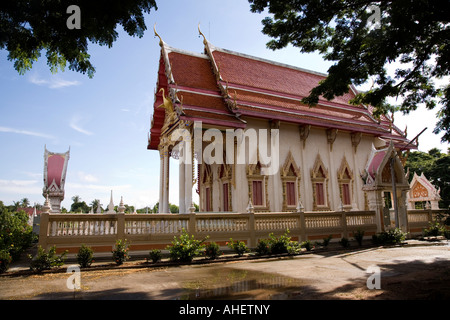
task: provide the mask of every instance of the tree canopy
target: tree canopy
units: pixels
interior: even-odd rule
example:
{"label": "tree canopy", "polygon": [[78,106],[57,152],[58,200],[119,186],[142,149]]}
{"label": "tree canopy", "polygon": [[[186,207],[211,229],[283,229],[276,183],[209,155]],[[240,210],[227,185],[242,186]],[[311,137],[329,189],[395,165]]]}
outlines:
{"label": "tree canopy", "polygon": [[[289,44],[299,48],[301,52],[319,52],[325,60],[336,62],[328,70],[328,77],[312,90],[308,97],[303,98],[303,102],[311,106],[317,104],[320,96],[329,100],[347,93],[352,84],[358,86],[372,80],[372,87],[365,92],[361,92],[350,102],[356,104],[373,105],[375,116],[400,110],[405,113],[415,110],[421,102],[430,110],[440,105],[435,133],[444,132],[442,141],[450,141],[450,84],[445,80],[450,74],[450,1],[432,0],[402,0],[382,1],[352,0],[249,0],[252,12],[262,13],[267,9],[270,16],[263,19],[263,33],[273,38],[266,46],[274,50],[285,47]],[[398,105],[392,105],[387,102],[388,97],[401,98]],[[443,87],[435,83],[439,79],[444,81]],[[393,72],[388,70],[395,68]]]}
{"label": "tree canopy", "polygon": [[[69,69],[92,77],[96,68],[91,64],[88,49],[89,42],[111,47],[118,36],[116,29],[117,25],[121,25],[130,36],[142,37],[146,28],[143,13],[149,13],[151,9],[157,10],[156,0],[97,0],[93,1],[85,0],[62,1],[58,0],[5,0],[0,3],[0,49],[5,49],[9,52],[8,60],[13,61],[15,68],[21,75],[32,68],[33,62],[37,61],[42,51],[46,51],[47,62],[52,72],[65,68],[66,64],[69,63]],[[75,12],[67,9],[71,5],[79,6],[79,17],[80,24],[79,29],[68,27],[68,21]]]}

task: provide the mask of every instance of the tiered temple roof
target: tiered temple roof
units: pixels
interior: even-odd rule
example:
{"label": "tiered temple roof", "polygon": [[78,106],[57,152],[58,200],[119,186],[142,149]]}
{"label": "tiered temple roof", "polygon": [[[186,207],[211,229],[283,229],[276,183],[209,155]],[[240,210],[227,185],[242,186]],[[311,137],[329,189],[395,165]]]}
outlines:
{"label": "tiered temple roof", "polygon": [[[215,47],[204,38],[205,53],[193,53],[170,47],[161,40],[161,56],[159,64],[158,81],[155,94],[154,111],[149,140],[148,149],[157,149],[159,144],[164,124],[166,115],[165,109],[159,107],[167,97],[171,99],[178,120],[195,121],[202,121],[203,125],[208,125],[220,128],[246,128],[246,118],[253,118],[279,121],[296,124],[335,129],[350,132],[358,132],[379,137],[386,140],[392,140],[396,148],[408,145],[406,134],[394,125],[388,115],[376,120],[372,113],[372,108],[362,105],[353,105],[348,102],[358,93],[353,85],[347,94],[337,97],[331,101],[321,98],[316,106],[310,107],[300,102],[320,81],[326,78],[326,74],[311,71]],[[416,148],[415,144],[409,144],[406,148]]]}

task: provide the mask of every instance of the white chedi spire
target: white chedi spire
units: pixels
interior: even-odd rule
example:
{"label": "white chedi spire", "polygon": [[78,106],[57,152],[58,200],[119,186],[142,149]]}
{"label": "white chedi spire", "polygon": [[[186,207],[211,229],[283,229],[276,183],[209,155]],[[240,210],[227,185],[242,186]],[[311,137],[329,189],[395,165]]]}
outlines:
{"label": "white chedi spire", "polygon": [[108,206],[108,209],[106,213],[110,214],[113,213],[117,213],[114,210],[113,196],[113,192],[111,189],[111,193],[110,202]]}
{"label": "white chedi spire", "polygon": [[119,205],[118,208],[118,213],[124,213],[126,208],[125,207],[123,201],[123,196],[121,196],[121,200]]}
{"label": "white chedi spire", "polygon": [[49,200],[48,193],[47,193],[44,204],[42,208],[44,213],[50,213],[51,209],[51,206]]}

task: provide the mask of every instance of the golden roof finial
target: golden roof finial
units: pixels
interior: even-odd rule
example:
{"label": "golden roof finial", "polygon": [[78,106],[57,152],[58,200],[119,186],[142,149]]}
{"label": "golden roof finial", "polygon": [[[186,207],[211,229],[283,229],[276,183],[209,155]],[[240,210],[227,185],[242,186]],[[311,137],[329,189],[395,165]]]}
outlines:
{"label": "golden roof finial", "polygon": [[162,46],[163,46],[164,42],[159,34],[157,33],[156,28],[156,23],[155,23],[153,28],[154,30],[154,35],[158,37],[160,40],[160,41],[159,45]]}
{"label": "golden roof finial", "polygon": [[207,44],[207,40],[205,36],[200,29],[200,23],[198,23],[198,26],[199,36],[202,36],[204,38],[203,43],[206,45]]}

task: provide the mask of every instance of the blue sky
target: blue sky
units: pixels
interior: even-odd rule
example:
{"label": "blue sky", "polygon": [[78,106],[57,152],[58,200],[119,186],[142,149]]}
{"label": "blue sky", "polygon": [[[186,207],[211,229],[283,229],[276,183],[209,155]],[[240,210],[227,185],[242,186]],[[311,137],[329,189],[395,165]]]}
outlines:
{"label": "blue sky", "polygon": [[[0,50],[0,148],[2,152],[0,163],[0,198],[6,205],[26,197],[33,203],[43,203],[42,189],[43,185],[44,145],[52,152],[65,152],[70,148],[71,152],[66,179],[64,207],[70,208],[73,196],[78,195],[89,204],[93,199],[100,199],[104,208],[108,205],[111,189],[116,205],[122,195],[125,203],[139,207],[152,206],[158,201],[159,189],[159,153],[146,149],[154,98],[154,94],[160,52],[159,39],[155,38],[152,29],[155,22],[158,33],[168,45],[189,51],[203,52],[203,44],[197,30],[198,22],[207,39],[216,46],[308,69],[325,73],[331,64],[315,54],[301,54],[298,49],[290,48],[277,51],[266,50],[266,44],[270,39],[261,33],[261,21],[265,15],[251,13],[247,0],[222,1],[218,0],[198,1],[167,0],[158,2],[158,9],[146,16],[147,30],[142,38],[129,37],[119,26],[119,37],[111,49],[92,44],[89,48],[92,63],[97,69],[93,79],[69,70],[52,74],[47,66],[44,51],[41,59],[24,75],[19,75],[8,60],[6,50]],[[429,129],[421,136],[419,150],[424,151],[437,147],[446,152],[448,145],[440,143],[440,137],[432,133],[436,120],[436,111],[427,111],[420,108],[408,116],[395,115],[395,123],[402,129],[408,124],[408,137],[412,138],[427,125]],[[177,161],[171,160],[171,187],[170,202],[178,204],[178,182]]]}

